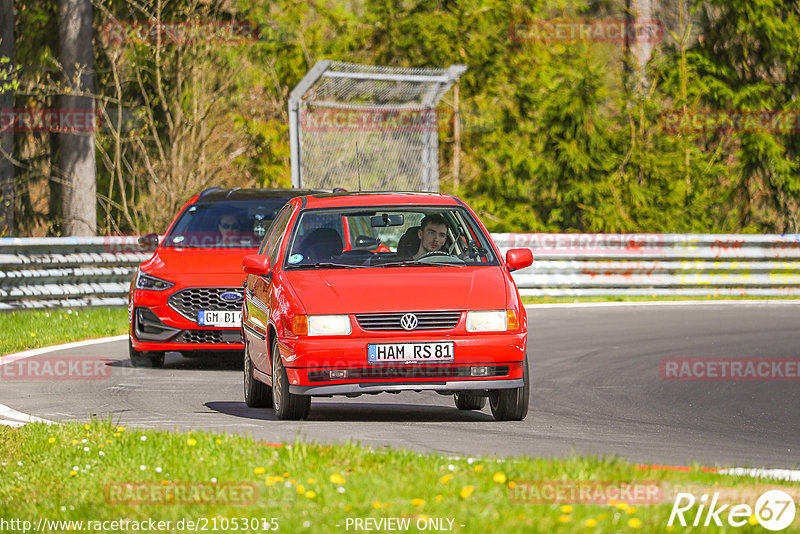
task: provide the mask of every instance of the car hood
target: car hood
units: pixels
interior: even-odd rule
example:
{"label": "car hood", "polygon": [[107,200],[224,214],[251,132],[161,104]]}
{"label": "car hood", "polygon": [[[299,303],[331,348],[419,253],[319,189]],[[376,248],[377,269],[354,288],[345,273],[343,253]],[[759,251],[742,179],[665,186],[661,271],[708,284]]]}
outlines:
{"label": "car hood", "polygon": [[482,266],[478,267],[414,267],[317,270],[286,270],[285,275],[292,289],[308,314],[368,313],[398,311],[501,309],[506,308],[506,283],[498,266]]}
{"label": "car hood", "polygon": [[142,270],[147,273],[183,285],[208,285],[212,286],[223,285],[240,286],[245,278],[242,268],[242,260],[244,256],[256,252],[249,249],[207,249],[185,248],[168,248],[162,247],[157,250],[153,257],[141,264]]}

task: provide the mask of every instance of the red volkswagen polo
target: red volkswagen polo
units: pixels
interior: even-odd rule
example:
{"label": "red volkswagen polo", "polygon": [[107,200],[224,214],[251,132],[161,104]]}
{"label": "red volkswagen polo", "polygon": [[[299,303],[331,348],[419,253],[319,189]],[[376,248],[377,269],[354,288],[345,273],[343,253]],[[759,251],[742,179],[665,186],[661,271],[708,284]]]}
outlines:
{"label": "red volkswagen polo", "polygon": [[244,347],[241,336],[241,316],[244,276],[241,270],[242,258],[257,249],[275,216],[289,199],[312,191],[268,189],[223,189],[215,187],[193,196],[179,212],[159,245],[157,233],[144,236],[139,241],[158,245],[152,257],[140,265],[131,284],[128,301],[130,326],[129,337],[130,360],[133,366],[161,367],[166,351],[179,351],[186,356],[211,351],[241,351]]}
{"label": "red volkswagen polo", "polygon": [[527,318],[510,271],[532,265],[532,252],[527,249],[509,249],[504,259],[473,211],[462,200],[449,195],[426,193],[336,193],[308,195],[292,199],[276,217],[257,253],[245,257],[242,264],[247,275],[242,322],[244,342],[244,395],[247,406],[258,407],[272,404],[278,419],[296,419],[308,417],[312,396],[357,395],[408,390],[428,390],[454,397],[457,408],[465,410],[483,409],[488,397],[492,413],[497,420],[521,420],[528,414],[529,380],[527,365]]}

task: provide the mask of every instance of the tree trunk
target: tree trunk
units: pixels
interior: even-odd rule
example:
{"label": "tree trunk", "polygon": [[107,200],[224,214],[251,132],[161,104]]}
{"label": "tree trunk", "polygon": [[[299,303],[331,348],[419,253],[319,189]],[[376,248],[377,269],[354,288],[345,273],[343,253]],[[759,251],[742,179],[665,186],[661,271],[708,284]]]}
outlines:
{"label": "tree trunk", "polygon": [[[13,0],[0,0],[0,110],[14,108],[14,90],[9,86],[13,75],[14,55],[14,19]],[[0,131],[0,236],[9,236],[14,235],[14,167],[10,158],[14,152],[14,130],[10,128],[6,131]],[[7,62],[2,58],[8,58]]]}
{"label": "tree trunk", "polygon": [[626,25],[625,42],[629,64],[629,68],[633,73],[633,89],[640,96],[649,85],[646,75],[646,65],[651,57],[655,43],[653,31],[657,28],[657,22],[653,19],[652,0],[626,0],[627,7],[626,14]]}
{"label": "tree trunk", "polygon": [[57,134],[59,148],[57,157],[59,174],[62,179],[63,235],[92,236],[96,234],[96,172],[94,123],[87,120],[94,115],[94,101],[91,95],[94,90],[94,55],[92,37],[93,8],[90,0],[59,0],[59,48],[65,91],[59,97],[59,113],[68,118],[64,123],[72,122],[72,131]]}

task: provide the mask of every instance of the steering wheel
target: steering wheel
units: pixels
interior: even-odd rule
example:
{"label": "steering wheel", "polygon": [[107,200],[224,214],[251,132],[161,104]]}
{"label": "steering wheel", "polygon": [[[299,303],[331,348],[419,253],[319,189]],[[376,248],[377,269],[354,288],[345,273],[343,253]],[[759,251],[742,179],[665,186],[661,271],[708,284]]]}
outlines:
{"label": "steering wheel", "polygon": [[430,251],[426,253],[425,253],[417,258],[415,259],[420,260],[424,258],[436,256],[450,256],[452,255],[448,253],[443,251]]}

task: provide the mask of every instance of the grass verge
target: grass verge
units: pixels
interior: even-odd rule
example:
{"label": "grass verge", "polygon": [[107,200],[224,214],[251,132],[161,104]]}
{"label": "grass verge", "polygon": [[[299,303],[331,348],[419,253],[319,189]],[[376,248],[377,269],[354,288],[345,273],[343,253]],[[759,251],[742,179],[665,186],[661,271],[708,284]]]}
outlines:
{"label": "grass verge", "polygon": [[[206,530],[255,532],[273,529],[272,518],[282,532],[347,532],[348,519],[406,518],[413,533],[433,519],[457,532],[573,532],[666,531],[675,491],[689,489],[697,496],[715,491],[753,507],[764,489],[781,488],[796,497],[800,494],[800,485],[721,475],[696,469],[686,472],[646,469],[618,459],[583,457],[555,460],[531,458],[503,459],[458,458],[396,450],[376,451],[353,444],[327,446],[299,443],[289,445],[260,443],[239,436],[199,432],[179,433],[119,428],[109,421],[86,424],[30,425],[16,429],[0,428],[0,518],[32,521],[84,521],[82,525],[73,524],[73,531],[87,531],[87,521],[170,521],[171,528],[155,530],[163,532],[193,531],[184,524],[188,520],[206,524]],[[534,494],[549,501],[542,486],[529,485],[529,481],[615,481],[663,488],[663,498],[654,505],[619,499],[592,504],[564,501],[533,504]],[[723,513],[723,528],[701,528],[705,532],[762,532],[754,516],[746,517],[744,528],[728,527]],[[69,531],[69,527],[49,525],[48,532]],[[684,516],[691,523],[697,513],[697,505]]]}
{"label": "grass verge", "polygon": [[123,307],[106,307],[100,308],[24,310],[7,313],[0,313],[0,355],[36,348],[86,339],[126,334],[128,327],[127,309]]}

